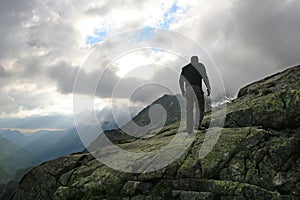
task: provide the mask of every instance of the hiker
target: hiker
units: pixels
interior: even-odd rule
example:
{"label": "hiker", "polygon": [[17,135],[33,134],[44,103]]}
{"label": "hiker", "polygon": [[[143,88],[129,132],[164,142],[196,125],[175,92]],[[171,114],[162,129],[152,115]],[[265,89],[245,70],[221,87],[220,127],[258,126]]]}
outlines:
{"label": "hiker", "polygon": [[[193,126],[194,122],[195,122],[197,131],[202,129],[201,125],[204,115],[204,104],[205,106],[204,97],[204,93],[202,89],[202,79],[203,79],[207,89],[207,95],[209,96],[211,92],[211,89],[205,67],[201,62],[200,64],[197,56],[191,56],[191,62],[182,68],[182,70],[179,81],[180,87],[182,94],[186,99],[186,112],[187,110],[186,119],[186,129],[189,134],[193,133]],[[195,121],[193,115],[194,104],[196,108],[196,112]]]}

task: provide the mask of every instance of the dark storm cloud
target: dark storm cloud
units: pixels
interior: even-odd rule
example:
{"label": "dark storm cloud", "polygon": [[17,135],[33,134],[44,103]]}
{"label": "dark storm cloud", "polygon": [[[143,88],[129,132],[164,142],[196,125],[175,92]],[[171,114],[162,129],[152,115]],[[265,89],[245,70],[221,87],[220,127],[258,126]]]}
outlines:
{"label": "dark storm cloud", "polygon": [[252,82],[296,64],[300,63],[299,54],[300,56],[300,1],[275,1],[269,0],[263,1],[255,0],[251,1],[245,0],[235,0],[229,8],[223,12],[212,14],[205,23],[198,23],[200,40],[207,46],[208,50],[219,67],[223,78],[226,90],[229,96],[235,96],[240,88]]}
{"label": "dark storm cloud", "polygon": [[[49,68],[48,73],[51,78],[57,83],[58,89],[61,92],[66,94],[73,93],[73,88],[75,93],[90,95],[95,95],[102,98],[128,98],[132,90],[138,85],[142,85],[144,82],[144,80],[137,78],[130,77],[126,78],[121,78],[116,75],[116,71],[112,68],[95,70],[95,71],[88,73],[85,69],[73,66],[69,63],[65,61],[61,61]],[[75,82],[77,83],[75,89],[74,88]]]}
{"label": "dark storm cloud", "polygon": [[234,5],[232,15],[233,22],[235,25],[232,37],[240,39],[248,45],[253,47],[266,56],[277,61],[279,66],[283,67],[299,63],[300,43],[300,36],[299,38],[300,30],[300,1],[295,0],[293,1],[275,1],[271,0],[261,1],[260,0],[248,1],[236,1]]}
{"label": "dark storm cloud", "polygon": [[61,61],[49,68],[48,73],[49,77],[56,81],[58,86],[59,91],[63,93],[72,93],[73,89],[73,86],[75,81],[76,75],[79,69],[79,67],[75,67],[71,65],[71,64],[65,61]]}

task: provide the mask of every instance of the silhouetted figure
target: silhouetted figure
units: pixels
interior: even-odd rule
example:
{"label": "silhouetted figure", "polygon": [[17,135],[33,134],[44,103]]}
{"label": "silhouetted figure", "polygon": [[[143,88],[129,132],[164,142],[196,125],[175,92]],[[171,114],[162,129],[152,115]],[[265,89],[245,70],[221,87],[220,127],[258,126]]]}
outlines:
{"label": "silhouetted figure", "polygon": [[191,59],[191,63],[190,63],[182,68],[181,76],[179,81],[182,94],[186,99],[186,109],[187,113],[186,120],[186,127],[188,133],[193,133],[193,129],[194,119],[193,115],[194,105],[196,106],[196,114],[195,119],[196,129],[201,129],[201,123],[203,119],[204,115],[204,104],[205,106],[204,97],[204,93],[202,89],[202,78],[207,88],[207,94],[209,97],[211,90],[210,84],[209,82],[205,67],[201,62],[200,64],[197,56],[192,56]]}

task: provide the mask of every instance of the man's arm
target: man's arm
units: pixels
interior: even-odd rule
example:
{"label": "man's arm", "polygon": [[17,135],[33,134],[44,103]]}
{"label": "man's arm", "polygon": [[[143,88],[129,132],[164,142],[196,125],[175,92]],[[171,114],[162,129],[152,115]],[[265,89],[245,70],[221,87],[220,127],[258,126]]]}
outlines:
{"label": "man's arm", "polygon": [[202,64],[202,70],[200,72],[205,84],[207,88],[207,92],[208,94],[207,95],[209,96],[211,92],[211,88],[210,84],[206,71],[205,67],[202,63],[201,66]]}
{"label": "man's arm", "polygon": [[181,91],[183,96],[185,96],[184,82],[184,78],[182,74],[180,76],[179,83]]}

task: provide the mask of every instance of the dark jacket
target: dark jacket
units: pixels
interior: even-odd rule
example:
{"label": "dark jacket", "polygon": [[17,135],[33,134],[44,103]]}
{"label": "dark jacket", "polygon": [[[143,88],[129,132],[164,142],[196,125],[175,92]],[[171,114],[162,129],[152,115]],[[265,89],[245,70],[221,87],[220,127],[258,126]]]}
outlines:
{"label": "dark jacket", "polygon": [[182,70],[180,78],[180,87],[183,92],[184,90],[184,84],[185,82],[185,86],[191,85],[192,86],[197,86],[201,88],[202,90],[202,79],[203,79],[206,86],[209,91],[211,89],[210,85],[206,71],[205,66],[201,63],[193,64],[189,63],[189,64],[183,67]]}

